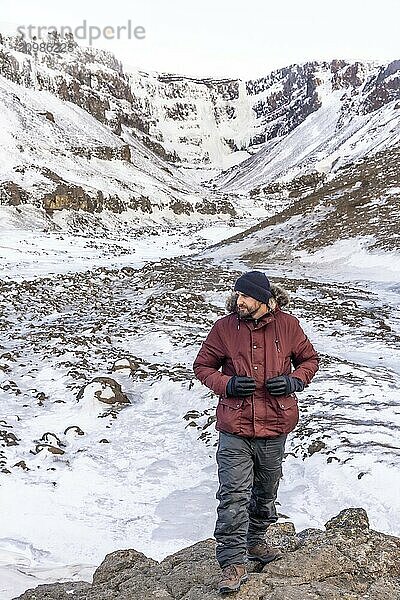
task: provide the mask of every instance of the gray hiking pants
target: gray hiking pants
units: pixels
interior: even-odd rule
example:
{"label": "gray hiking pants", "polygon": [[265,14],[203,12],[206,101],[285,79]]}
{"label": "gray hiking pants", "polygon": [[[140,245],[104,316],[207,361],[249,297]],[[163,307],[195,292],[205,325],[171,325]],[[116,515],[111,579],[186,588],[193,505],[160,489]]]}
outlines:
{"label": "gray hiking pants", "polygon": [[216,557],[222,568],[231,564],[243,564],[246,559],[246,549],[264,541],[267,528],[278,519],[275,504],[280,479],[282,475],[282,461],[287,434],[272,438],[251,438],[220,432],[217,453],[219,488],[216,496],[219,501],[218,514],[214,535],[217,542]]}

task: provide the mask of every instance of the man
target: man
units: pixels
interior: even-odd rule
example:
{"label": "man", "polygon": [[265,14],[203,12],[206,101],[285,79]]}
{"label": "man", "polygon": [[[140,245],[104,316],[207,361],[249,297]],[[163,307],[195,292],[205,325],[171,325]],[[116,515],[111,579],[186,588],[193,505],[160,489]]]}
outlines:
{"label": "man", "polygon": [[216,557],[222,569],[222,578],[219,585],[220,593],[236,591],[247,578],[246,559],[259,561],[264,564],[282,556],[279,551],[268,546],[265,541],[265,534],[269,525],[278,519],[275,503],[282,467],[284,448],[287,435],[298,423],[298,410],[295,392],[300,392],[309,384],[318,368],[318,355],[295,317],[281,310],[289,301],[287,294],[276,286],[271,286],[267,277],[260,271],[250,271],[239,277],[234,286],[235,294],[227,306],[230,314],[216,321],[197,356],[193,366],[196,377],[219,396],[216,427],[219,432],[217,456],[219,483],[217,497],[219,501],[218,514],[214,535],[217,542]]}

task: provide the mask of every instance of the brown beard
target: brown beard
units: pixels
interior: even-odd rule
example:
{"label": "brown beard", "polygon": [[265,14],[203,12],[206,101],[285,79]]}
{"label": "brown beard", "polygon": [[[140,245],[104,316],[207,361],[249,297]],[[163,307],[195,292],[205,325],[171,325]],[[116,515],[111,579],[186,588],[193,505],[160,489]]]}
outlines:
{"label": "brown beard", "polygon": [[[259,309],[259,307],[250,312],[247,308],[245,309],[240,309],[238,306],[237,308],[237,312],[240,319],[245,320],[253,320],[253,314],[257,312]],[[243,315],[240,313],[244,310],[248,311]]]}

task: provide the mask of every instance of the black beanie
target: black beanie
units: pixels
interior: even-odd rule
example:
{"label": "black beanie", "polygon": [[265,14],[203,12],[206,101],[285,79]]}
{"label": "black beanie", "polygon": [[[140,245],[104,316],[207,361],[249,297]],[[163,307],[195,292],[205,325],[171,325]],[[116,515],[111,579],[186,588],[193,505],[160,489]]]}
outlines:
{"label": "black beanie", "polygon": [[268,278],[261,271],[252,271],[245,273],[237,279],[234,287],[234,291],[238,291],[255,299],[263,303],[267,304],[272,295]]}

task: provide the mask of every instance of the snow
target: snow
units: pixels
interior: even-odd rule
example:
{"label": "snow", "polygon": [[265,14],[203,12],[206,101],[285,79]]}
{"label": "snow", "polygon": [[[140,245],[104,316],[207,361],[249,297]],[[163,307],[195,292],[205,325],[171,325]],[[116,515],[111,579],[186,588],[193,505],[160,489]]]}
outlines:
{"label": "snow", "polygon": [[[0,597],[8,600],[26,589],[44,582],[85,579],[90,580],[94,570],[107,553],[119,548],[133,547],[159,559],[212,533],[216,472],[213,452],[197,440],[198,430],[184,429],[183,415],[194,406],[207,408],[208,402],[199,383],[189,393],[180,383],[163,378],[150,384],[133,381],[124,371],[112,374],[130,393],[131,405],[120,412],[117,418],[99,418],[105,407],[93,394],[102,387],[95,383],[88,385],[78,404],[71,395],[67,376],[49,359],[32,371],[30,367],[13,374],[29,395],[29,389],[44,390],[49,399],[64,399],[65,404],[54,404],[33,415],[7,395],[2,417],[9,425],[14,424],[22,439],[39,440],[44,432],[54,432],[63,444],[64,455],[53,455],[45,449],[33,455],[34,441],[24,449],[16,445],[11,462],[16,464],[24,453],[27,471],[18,472],[16,477],[2,478],[0,491],[2,510],[0,548]],[[2,206],[3,212],[0,264],[0,279],[20,282],[88,270],[104,265],[112,267],[127,265],[138,269],[146,262],[193,252],[186,246],[196,240],[199,244],[221,239],[244,228],[232,228],[221,222],[188,236],[185,229],[170,230],[131,241],[118,239],[113,243],[131,250],[127,255],[111,255],[112,239],[106,238],[94,248],[88,237],[68,234],[64,231],[42,232],[45,221],[34,207],[26,211],[25,226],[33,217],[31,229],[19,229],[15,226],[13,210]],[[134,353],[150,361],[163,360],[172,367],[178,362],[184,364],[194,359],[194,350],[177,352],[168,333],[159,331],[141,336],[119,336],[114,345],[123,353]],[[61,317],[56,309],[41,322],[50,324]],[[75,346],[72,352],[66,349],[64,359],[80,350],[86,351],[87,345]],[[64,341],[52,337],[48,347],[60,347]],[[90,341],[90,328],[81,332]],[[76,434],[75,425],[80,427],[84,435]],[[107,438],[111,443],[98,443]]]}
{"label": "snow", "polygon": [[372,237],[366,236],[362,238],[355,238],[340,240],[331,245],[311,253],[304,251],[295,252],[294,255],[301,263],[308,265],[317,265],[337,273],[343,278],[348,280],[353,279],[361,280],[386,281],[388,282],[396,280],[400,275],[400,257],[398,253],[394,252],[371,252],[368,247]]}
{"label": "snow", "polygon": [[[199,411],[209,408],[210,398],[206,389],[196,381],[190,391],[186,383],[164,376],[149,380],[133,379],[123,370],[114,375],[129,394],[131,405],[119,411],[116,417],[98,418],[105,406],[96,400],[90,384],[79,404],[71,395],[67,377],[48,360],[33,374],[20,372],[19,384],[46,390],[48,398],[64,398],[65,404],[49,404],[32,419],[31,413],[18,410],[18,397],[3,404],[3,417],[19,431],[22,439],[39,440],[44,431],[57,433],[66,454],[56,455],[44,450],[25,459],[28,470],[3,479],[1,488],[2,514],[0,549],[1,595],[6,600],[41,582],[84,579],[89,581],[94,570],[108,552],[121,548],[133,547],[157,559],[204,538],[212,536],[215,516],[217,480],[214,448],[198,441],[198,428],[185,427],[184,414],[195,407]],[[400,504],[391,482],[400,479],[399,466],[375,451],[352,455],[340,441],[341,422],[347,422],[347,436],[354,448],[371,440],[388,448],[397,446],[395,429],[400,423],[390,407],[399,406],[396,390],[400,376],[398,351],[380,342],[363,340],[339,323],[325,323],[322,329],[317,320],[305,319],[305,329],[319,349],[340,361],[333,372],[325,369],[301,399],[301,419],[307,419],[310,407],[318,421],[328,425],[310,434],[308,444],[326,431],[337,444],[331,464],[318,452],[303,462],[298,453],[298,437],[290,438],[279,497],[282,512],[299,528],[319,526],[344,507],[361,505],[367,509],[374,528],[398,535],[397,516]],[[57,269],[53,255],[60,241],[40,233],[8,230],[10,250],[3,273],[15,280],[33,279],[46,270],[57,272],[75,271],[104,263],[92,255],[92,262],[82,261],[85,249],[78,237],[66,248],[66,264]],[[115,336],[114,347],[123,354],[139,356],[157,369],[162,365],[171,370],[178,364],[190,369],[197,348],[176,345],[174,327],[166,324],[143,332]],[[346,266],[346,276],[357,275],[367,260],[360,239],[358,248],[352,241],[311,255],[299,254],[298,270],[317,268],[319,280]],[[231,230],[221,223],[204,229],[202,233],[207,243],[223,239]],[[167,235],[173,250],[167,249],[166,257],[181,253],[185,235],[182,229],[175,236]],[[363,389],[356,391],[348,381],[353,375],[354,360],[365,373]],[[147,253],[144,243],[135,246],[136,266],[156,258]],[[371,292],[390,299],[385,289],[371,280]],[[207,300],[222,306],[223,300],[218,294],[207,292]],[[22,272],[14,257],[22,250],[26,263]],[[160,233],[155,242],[159,254],[167,239]],[[330,328],[341,327],[341,337],[329,337]],[[141,303],[152,296],[152,290],[142,290]],[[384,381],[376,380],[381,368],[387,369]],[[74,429],[64,430],[78,424],[85,434],[79,436]],[[386,258],[382,253],[374,269],[381,268]],[[351,251],[360,253],[361,259],[350,261]],[[14,452],[16,463],[23,449],[17,445]],[[59,316],[56,311],[47,317],[48,323]],[[299,289],[298,294],[306,300],[308,291]],[[38,256],[42,263],[41,271],[35,270]],[[371,401],[366,413],[363,404],[367,397]],[[331,262],[336,255],[340,257],[333,269]],[[350,404],[337,399],[351,396]],[[353,455],[352,462],[337,462]],[[392,275],[395,280],[397,266],[393,263]]]}
{"label": "snow", "polygon": [[[190,246],[196,244],[198,248],[210,240],[219,241],[244,230],[244,225],[230,226],[223,222],[213,225],[201,224],[195,225],[196,217],[192,216],[192,224],[185,224],[183,219],[184,231],[172,231],[170,226],[165,224],[167,212],[158,215],[155,211],[150,219],[140,218],[135,211],[127,210],[121,216],[104,210],[99,217],[105,231],[113,231],[113,237],[94,237],[89,234],[68,233],[68,218],[63,210],[53,216],[52,224],[58,225],[61,230],[49,231],[50,223],[44,212],[31,205],[24,205],[23,214],[18,213],[14,207],[0,206],[0,278],[27,279],[82,270],[82,260],[87,269],[103,266],[119,268],[126,266],[140,268],[148,261],[157,260],[161,257],[181,256],[192,253]],[[138,235],[137,231],[141,225],[147,228],[147,234]],[[153,232],[158,231],[158,235],[148,235]],[[154,230],[158,220],[160,225]],[[174,215],[176,222],[180,217]],[[246,224],[252,222],[246,219]]]}
{"label": "snow", "polygon": [[[291,457],[285,461],[285,474],[281,484],[280,495],[283,511],[297,516],[292,520],[298,531],[310,527],[321,528],[321,523],[326,523],[332,516],[337,514],[345,507],[368,507],[368,514],[371,528],[399,536],[399,528],[395,525],[400,505],[393,481],[400,479],[400,469],[396,466],[380,464],[365,457],[359,461],[359,471],[355,465],[350,466],[333,461],[327,466],[326,459],[315,453],[306,461],[300,461]],[[360,472],[366,473],[359,480],[358,476]]]}
{"label": "snow", "polygon": [[22,230],[15,231],[10,229],[1,231],[2,238],[0,242],[0,278],[16,278],[23,279],[81,270],[80,260],[84,261],[88,270],[97,266],[112,266],[120,268],[125,265],[138,268],[148,261],[158,259],[161,254],[165,256],[175,256],[184,254],[189,251],[184,247],[184,240],[175,244],[169,244],[170,240],[165,240],[161,247],[159,239],[150,237],[149,239],[115,242],[108,240],[100,240],[94,245],[90,238],[70,235],[63,233],[56,234],[52,233],[36,234],[30,231]]}

